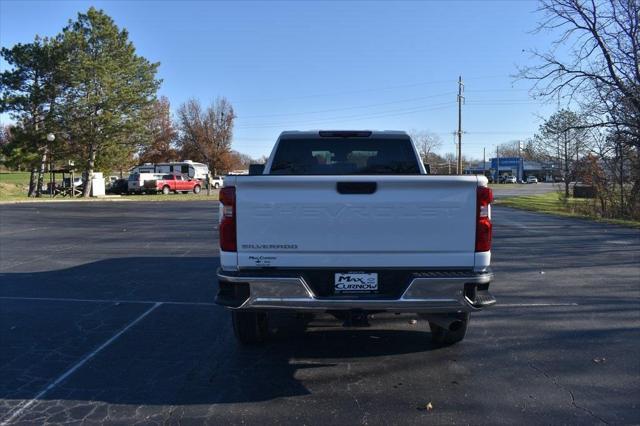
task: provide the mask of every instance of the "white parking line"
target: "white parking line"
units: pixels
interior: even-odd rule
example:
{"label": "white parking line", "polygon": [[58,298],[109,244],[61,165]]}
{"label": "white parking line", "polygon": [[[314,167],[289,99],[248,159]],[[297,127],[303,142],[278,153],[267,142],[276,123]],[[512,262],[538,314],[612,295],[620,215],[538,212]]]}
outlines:
{"label": "white parking line", "polygon": [[[136,303],[146,305],[160,304],[165,305],[203,306],[218,306],[217,304],[205,302],[178,302],[170,301],[148,300],[133,300],[111,299],[79,299],[67,297],[31,297],[9,296],[0,296],[0,300],[27,300],[49,302],[73,302],[96,303]],[[498,303],[490,309],[501,308],[535,308],[551,306],[580,306],[576,303],[571,302],[557,303]]]}
{"label": "white parking line", "polygon": [[[40,301],[61,302],[82,302],[86,303],[139,304],[158,304],[173,305],[196,306],[220,306],[215,303],[209,302],[191,302],[169,301],[139,300],[105,299],[62,298],[30,297],[8,296],[0,296],[0,300]],[[539,307],[556,307],[579,306],[579,303],[567,302],[560,303],[498,303],[490,309],[501,308],[516,308]]]}
{"label": "white parking line", "polygon": [[78,362],[49,384],[32,399],[25,402],[14,411],[8,413],[8,418],[0,423],[3,426],[10,424],[13,420],[17,418],[27,409],[35,403],[46,394],[53,389],[76,371],[97,354],[116,340],[127,331],[143,319],[157,308],[163,304],[158,302],[148,309],[134,320],[105,342],[84,357]]}
{"label": "white parking line", "polygon": [[497,303],[494,308],[502,308],[525,307],[553,307],[574,306],[579,306],[579,303],[521,303],[503,304]]}
{"label": "white parking line", "polygon": [[175,305],[198,306],[218,306],[217,304],[205,302],[191,302],[169,301],[136,300],[105,299],[93,299],[71,298],[56,298],[36,297],[0,296],[0,300],[11,300],[34,301],[66,302],[102,303],[109,303],[116,304],[120,303],[125,304],[156,304]]}
{"label": "white parking line", "polygon": [[15,234],[19,233],[36,231],[37,230],[42,228],[26,228],[28,229],[24,229],[9,231],[0,232],[0,236],[14,235]]}

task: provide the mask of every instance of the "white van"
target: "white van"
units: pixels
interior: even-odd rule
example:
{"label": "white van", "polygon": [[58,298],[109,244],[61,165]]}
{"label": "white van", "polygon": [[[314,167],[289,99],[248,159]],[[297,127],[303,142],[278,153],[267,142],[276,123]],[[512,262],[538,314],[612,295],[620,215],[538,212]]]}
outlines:
{"label": "white van", "polygon": [[162,173],[146,173],[131,173],[128,178],[127,189],[129,193],[142,193],[144,189],[144,185],[145,181],[150,180],[162,179]]}

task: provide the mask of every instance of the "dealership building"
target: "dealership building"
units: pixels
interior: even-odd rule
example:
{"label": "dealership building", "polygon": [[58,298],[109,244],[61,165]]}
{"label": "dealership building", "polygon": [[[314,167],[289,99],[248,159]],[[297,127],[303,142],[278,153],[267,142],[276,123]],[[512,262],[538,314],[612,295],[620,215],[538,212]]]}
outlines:
{"label": "dealership building", "polygon": [[488,162],[471,165],[464,170],[465,174],[484,174],[488,177],[491,177],[494,181],[503,176],[514,176],[519,180],[524,180],[529,176],[533,176],[537,177],[539,181],[552,181],[561,175],[561,169],[552,163],[544,163],[524,160],[522,157],[500,157],[498,158],[490,158]]}

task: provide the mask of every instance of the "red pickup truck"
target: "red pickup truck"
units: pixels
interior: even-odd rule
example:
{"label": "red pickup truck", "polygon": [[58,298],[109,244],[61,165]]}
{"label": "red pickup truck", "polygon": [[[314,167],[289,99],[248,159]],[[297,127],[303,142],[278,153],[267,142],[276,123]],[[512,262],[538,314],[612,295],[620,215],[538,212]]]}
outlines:
{"label": "red pickup truck", "polygon": [[166,195],[173,191],[177,193],[180,192],[187,193],[191,191],[196,194],[200,193],[201,189],[201,183],[199,180],[186,177],[182,175],[169,174],[163,175],[161,179],[151,180],[145,181],[144,185],[145,191],[154,192],[161,192]]}

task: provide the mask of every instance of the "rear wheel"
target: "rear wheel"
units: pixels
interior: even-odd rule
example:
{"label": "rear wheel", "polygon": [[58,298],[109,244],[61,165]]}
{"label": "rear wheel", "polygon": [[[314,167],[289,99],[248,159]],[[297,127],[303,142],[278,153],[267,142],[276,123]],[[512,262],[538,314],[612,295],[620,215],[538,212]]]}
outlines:
{"label": "rear wheel", "polygon": [[166,185],[162,188],[162,192],[164,195],[168,195],[170,193],[170,189],[168,185],[167,187]]}
{"label": "rear wheel", "polygon": [[215,183],[214,186],[215,189],[218,189],[220,185],[218,184],[220,183]]}
{"label": "rear wheel", "polygon": [[199,194],[201,192],[201,188],[200,185],[195,185],[193,189],[193,191],[195,194]]}
{"label": "rear wheel", "polygon": [[430,321],[429,324],[431,331],[432,340],[435,344],[446,346],[455,344],[463,340],[465,336],[470,318],[470,313],[465,313],[460,315],[458,320],[452,323],[448,329],[444,328],[436,323]]}
{"label": "rear wheel", "polygon": [[253,345],[261,343],[266,340],[268,333],[268,321],[267,314],[263,312],[243,311],[231,311],[231,315],[234,334],[237,340],[241,343],[247,345]]}

